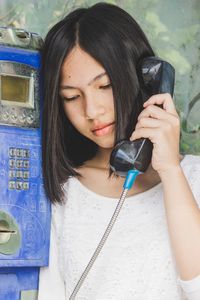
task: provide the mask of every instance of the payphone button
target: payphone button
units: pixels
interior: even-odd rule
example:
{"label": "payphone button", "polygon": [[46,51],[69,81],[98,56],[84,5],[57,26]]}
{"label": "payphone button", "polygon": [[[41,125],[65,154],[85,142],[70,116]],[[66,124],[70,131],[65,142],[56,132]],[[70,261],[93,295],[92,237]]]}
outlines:
{"label": "payphone button", "polygon": [[34,116],[33,115],[29,115],[27,118],[27,120],[28,124],[32,124],[34,120]]}
{"label": "payphone button", "polygon": [[9,119],[9,115],[6,111],[3,115],[3,119],[4,121],[8,121]]}
{"label": "payphone button", "polygon": [[16,155],[16,148],[9,148],[9,156],[11,157],[15,157]]}
{"label": "payphone button", "polygon": [[23,174],[23,178],[25,179],[29,179],[29,171],[24,171]]}
{"label": "payphone button", "polygon": [[16,178],[19,178],[17,179],[22,178],[23,178],[23,172],[21,171],[16,171]]}
{"label": "payphone button", "polygon": [[17,148],[16,151],[16,156],[19,157],[20,157],[20,155],[21,153],[19,148]]}
{"label": "payphone button", "polygon": [[15,160],[13,159],[9,159],[9,167],[11,168],[15,168]]}
{"label": "payphone button", "polygon": [[11,179],[16,177],[16,171],[14,170],[10,170],[9,173],[9,178]]}
{"label": "payphone button", "polygon": [[29,188],[29,182],[23,182],[23,190],[28,190]]}
{"label": "payphone button", "polygon": [[18,118],[17,114],[13,114],[11,117],[11,120],[15,122],[19,119]]}
{"label": "payphone button", "polygon": [[15,181],[9,181],[9,185],[8,185],[10,190],[11,190],[15,189],[16,185],[15,187]]}
{"label": "payphone button", "polygon": [[23,113],[20,117],[19,115],[19,121],[23,123],[25,123],[26,118],[26,114]]}
{"label": "payphone button", "polygon": [[16,189],[18,190],[22,190],[23,188],[23,182],[19,181],[17,181],[16,184]]}
{"label": "payphone button", "polygon": [[23,149],[23,157],[25,158],[29,158],[30,157],[30,153],[29,149]]}
{"label": "payphone button", "polygon": [[23,157],[24,155],[24,149],[20,149],[19,151],[20,153],[20,157]]}
{"label": "payphone button", "polygon": [[24,160],[23,163],[23,167],[25,168],[29,168],[30,165],[28,160]]}
{"label": "payphone button", "polygon": [[23,168],[23,160],[16,160],[16,168]]}

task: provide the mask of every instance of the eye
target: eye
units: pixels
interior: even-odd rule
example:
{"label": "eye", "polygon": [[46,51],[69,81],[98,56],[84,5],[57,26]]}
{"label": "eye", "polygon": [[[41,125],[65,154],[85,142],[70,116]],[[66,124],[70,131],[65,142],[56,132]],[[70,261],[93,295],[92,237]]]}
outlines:
{"label": "eye", "polygon": [[110,82],[109,84],[101,86],[100,85],[100,89],[107,89],[111,87],[111,86]]}
{"label": "eye", "polygon": [[78,97],[79,99],[79,95],[71,97],[63,97],[63,100],[66,101],[73,101],[77,99]]}

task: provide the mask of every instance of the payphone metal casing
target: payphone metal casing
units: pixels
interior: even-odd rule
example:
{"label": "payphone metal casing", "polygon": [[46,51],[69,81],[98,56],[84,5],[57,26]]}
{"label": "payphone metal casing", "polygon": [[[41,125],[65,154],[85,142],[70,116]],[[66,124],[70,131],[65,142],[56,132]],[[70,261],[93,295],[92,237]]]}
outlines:
{"label": "payphone metal casing", "polygon": [[41,99],[40,78],[39,74],[40,70],[40,54],[39,50],[42,44],[42,40],[38,35],[14,28],[2,27],[0,30],[0,300],[36,300],[37,296],[39,272],[40,267],[48,265],[48,259],[50,228],[50,215],[51,211],[50,204],[45,194],[43,183],[41,164]]}

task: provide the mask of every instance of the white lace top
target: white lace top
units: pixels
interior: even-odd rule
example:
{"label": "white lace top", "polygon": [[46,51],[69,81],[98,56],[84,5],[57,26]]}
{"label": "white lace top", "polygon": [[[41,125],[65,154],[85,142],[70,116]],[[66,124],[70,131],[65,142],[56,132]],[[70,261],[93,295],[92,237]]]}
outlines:
{"label": "white lace top", "polygon": [[[200,300],[200,275],[189,282],[179,280],[170,246],[163,200],[162,185],[161,183],[147,191],[127,198],[109,237],[76,297],[77,300],[194,300]],[[91,191],[81,184],[78,179],[72,178],[65,184],[66,198],[66,204],[53,206],[52,215],[52,225],[50,255],[50,264],[48,268],[43,268],[40,273],[39,300],[68,300],[76,284],[94,252],[108,224],[117,204],[117,199],[110,198],[99,195]],[[184,172],[188,179],[196,199],[200,207],[200,156],[186,155],[181,163]]]}

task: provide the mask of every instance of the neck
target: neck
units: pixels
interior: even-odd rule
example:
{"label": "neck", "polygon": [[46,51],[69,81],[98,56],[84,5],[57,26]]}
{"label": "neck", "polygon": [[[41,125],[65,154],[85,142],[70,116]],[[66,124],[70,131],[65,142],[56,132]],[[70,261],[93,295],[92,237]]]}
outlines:
{"label": "neck", "polygon": [[109,162],[111,153],[113,148],[100,148],[100,146],[97,152],[97,153],[93,159],[87,162],[87,165],[90,166],[103,169],[109,169]]}

